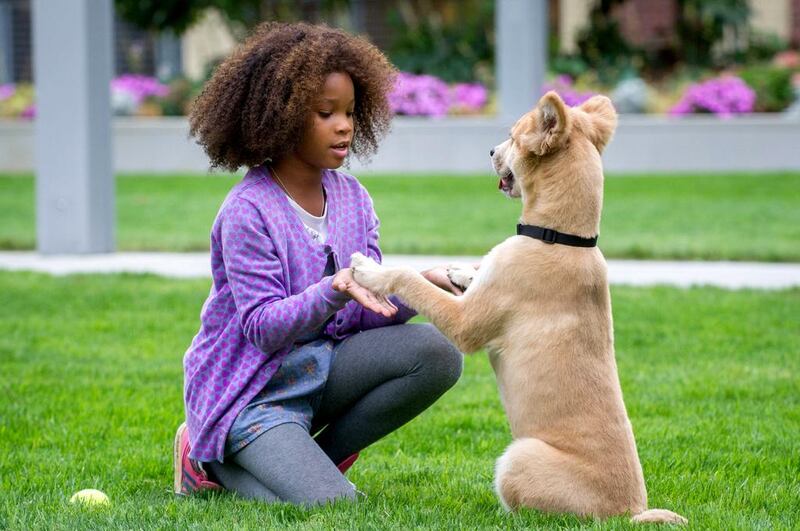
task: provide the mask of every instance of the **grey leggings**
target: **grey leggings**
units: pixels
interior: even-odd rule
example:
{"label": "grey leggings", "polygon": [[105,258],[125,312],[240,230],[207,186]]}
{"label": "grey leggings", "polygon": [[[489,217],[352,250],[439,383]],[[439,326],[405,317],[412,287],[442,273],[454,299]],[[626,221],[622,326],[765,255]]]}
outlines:
{"label": "grey leggings", "polygon": [[300,425],[291,423],[279,425],[267,431],[222,464],[217,462],[206,464],[209,471],[225,488],[248,498],[311,505],[342,498],[355,498],[355,488],[337,469],[336,464],[395,430],[422,412],[458,380],[462,369],[462,355],[439,331],[429,324],[405,324],[369,330],[349,337],[338,347],[311,431],[318,434],[314,438]]}

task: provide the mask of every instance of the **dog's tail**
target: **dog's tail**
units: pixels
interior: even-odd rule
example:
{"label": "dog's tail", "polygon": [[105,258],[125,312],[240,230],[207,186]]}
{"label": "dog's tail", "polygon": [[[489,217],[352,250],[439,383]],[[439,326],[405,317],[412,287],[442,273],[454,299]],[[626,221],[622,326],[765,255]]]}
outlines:
{"label": "dog's tail", "polygon": [[688,520],[684,517],[671,511],[663,509],[650,509],[633,516],[631,520],[634,523],[664,523],[682,525],[687,524]]}

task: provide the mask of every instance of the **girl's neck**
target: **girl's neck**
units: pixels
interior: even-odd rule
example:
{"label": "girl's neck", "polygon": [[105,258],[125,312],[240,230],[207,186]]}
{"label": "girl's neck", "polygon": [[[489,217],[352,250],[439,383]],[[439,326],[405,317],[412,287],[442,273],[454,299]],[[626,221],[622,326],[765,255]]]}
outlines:
{"label": "girl's neck", "polygon": [[309,165],[296,157],[288,156],[271,165],[273,175],[287,194],[306,211],[316,216],[321,216],[324,211],[325,200],[322,185],[323,170]]}
{"label": "girl's neck", "polygon": [[323,170],[310,165],[301,160],[295,156],[287,156],[272,164],[272,168],[279,176],[284,185],[291,191],[295,190],[302,191],[315,191],[321,189]]}

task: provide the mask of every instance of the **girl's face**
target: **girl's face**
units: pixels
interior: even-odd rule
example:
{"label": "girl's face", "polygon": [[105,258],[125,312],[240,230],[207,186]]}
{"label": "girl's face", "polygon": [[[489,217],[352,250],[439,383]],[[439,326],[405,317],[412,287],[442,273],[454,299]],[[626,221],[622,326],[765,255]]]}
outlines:
{"label": "girl's face", "polygon": [[307,127],[297,153],[298,157],[306,163],[318,169],[329,169],[341,167],[348,153],[354,130],[353,116],[355,103],[353,81],[347,73],[331,73],[326,78],[321,93],[312,106]]}

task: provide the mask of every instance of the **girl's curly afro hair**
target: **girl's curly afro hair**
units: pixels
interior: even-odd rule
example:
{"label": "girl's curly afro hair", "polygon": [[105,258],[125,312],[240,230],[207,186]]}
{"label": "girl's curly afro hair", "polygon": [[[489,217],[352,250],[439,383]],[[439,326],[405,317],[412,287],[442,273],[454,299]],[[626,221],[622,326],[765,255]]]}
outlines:
{"label": "girl's curly afro hair", "polygon": [[396,71],[381,51],[365,40],[326,26],[303,23],[264,23],[229,57],[218,67],[194,103],[189,118],[191,133],[209,156],[213,167],[234,171],[243,166],[252,167],[263,163],[268,159],[276,160],[295,150],[302,138],[310,106],[320,92],[327,74],[337,72],[348,73],[355,87],[354,132],[351,148],[359,157],[369,156],[376,150],[379,139],[388,131],[392,115],[386,97],[393,84]]}

